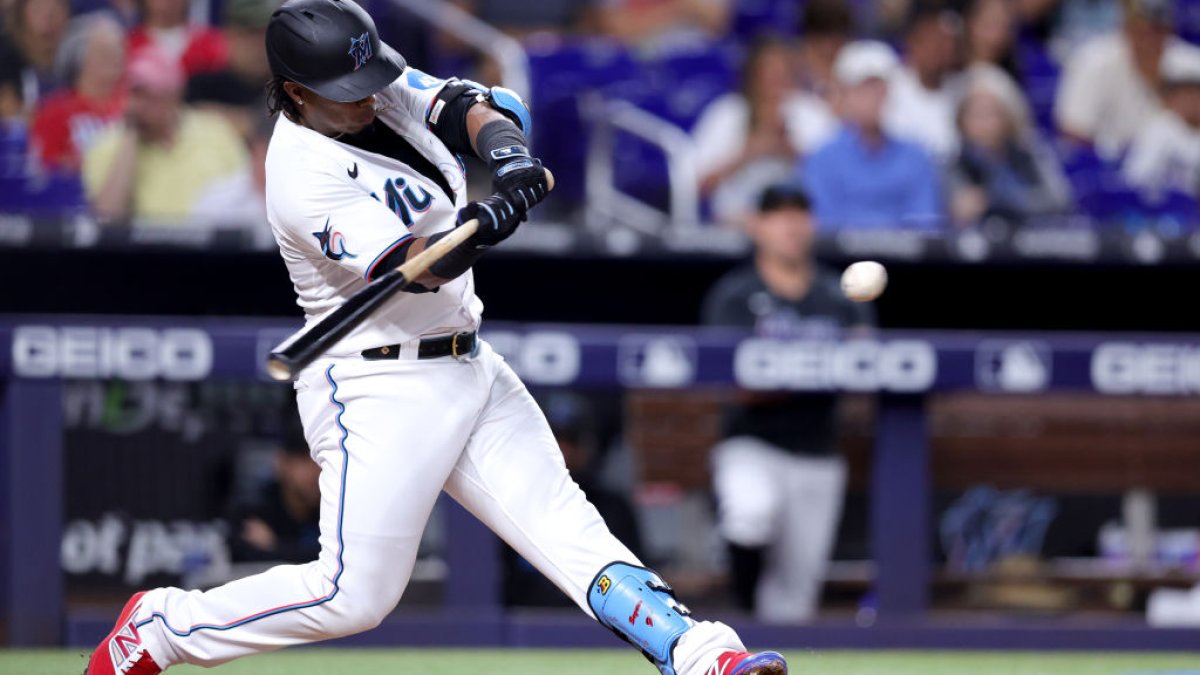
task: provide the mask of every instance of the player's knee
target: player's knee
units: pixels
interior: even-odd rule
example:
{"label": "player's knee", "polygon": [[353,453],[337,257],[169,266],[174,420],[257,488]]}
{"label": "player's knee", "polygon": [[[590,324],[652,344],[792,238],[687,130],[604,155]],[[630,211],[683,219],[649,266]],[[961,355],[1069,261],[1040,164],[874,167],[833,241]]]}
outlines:
{"label": "player's knee", "polygon": [[329,608],[332,615],[327,627],[331,635],[340,637],[360,633],[373,629],[378,626],[394,607],[395,602],[383,602],[378,598],[366,598],[337,602],[340,598],[336,598]]}

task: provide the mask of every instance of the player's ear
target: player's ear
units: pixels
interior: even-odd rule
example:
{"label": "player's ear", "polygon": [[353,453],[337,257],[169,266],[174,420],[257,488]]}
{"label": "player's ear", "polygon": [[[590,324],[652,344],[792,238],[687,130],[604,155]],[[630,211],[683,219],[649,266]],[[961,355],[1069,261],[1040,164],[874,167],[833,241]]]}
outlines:
{"label": "player's ear", "polygon": [[283,83],[283,88],[287,96],[293,100],[298,106],[302,106],[304,103],[303,97],[305,92],[304,88],[295,82],[288,81]]}

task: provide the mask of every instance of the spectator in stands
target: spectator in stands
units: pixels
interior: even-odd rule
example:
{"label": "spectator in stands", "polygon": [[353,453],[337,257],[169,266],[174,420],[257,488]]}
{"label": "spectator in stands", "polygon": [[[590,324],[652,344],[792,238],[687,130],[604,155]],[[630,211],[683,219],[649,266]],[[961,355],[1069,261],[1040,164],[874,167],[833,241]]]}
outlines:
{"label": "spectator in stands", "polygon": [[67,28],[70,16],[69,0],[15,0],[5,22],[5,31],[0,37],[0,121],[28,121],[41,98],[61,84],[54,71],[56,55]]}
{"label": "spectator in stands", "polygon": [[991,71],[991,76],[977,75],[971,79],[957,116],[962,142],[958,157],[951,167],[951,212],[958,224],[971,224],[993,217],[1019,223],[1033,217],[1065,213],[1071,206],[1070,193],[1061,167],[1051,152],[1038,141],[1025,116],[1022,99],[1014,99],[1008,78],[1000,71]]}
{"label": "spectator in stands", "polygon": [[730,19],[730,0],[594,0],[593,19],[601,33],[616,37],[640,52],[650,54],[705,45],[727,33]]}
{"label": "spectator in stands", "polygon": [[1136,133],[1122,165],[1122,174],[1127,184],[1150,203],[1160,202],[1172,192],[1194,198],[1200,195],[1200,53],[1188,50],[1168,51],[1163,59],[1161,70],[1163,108],[1153,115],[1148,123]]}
{"label": "spectator in stands", "polygon": [[1008,0],[973,0],[968,7],[965,22],[966,52],[965,61],[969,67],[977,65],[987,65],[1001,69],[1015,81],[1019,81],[1020,75],[1014,54],[1014,45],[1016,37],[1016,10]]}
{"label": "spectator in stands", "polygon": [[1139,129],[1147,124],[1161,105],[1158,94],[1162,59],[1173,52],[1193,52],[1200,48],[1188,44],[1173,35],[1174,12],[1172,0],[1123,0],[1125,16],[1121,31],[1094,38],[1071,54],[1065,66],[1055,102],[1055,120],[1061,132],[1080,141],[1092,143],[1101,157],[1111,159],[1123,152]]}
{"label": "spectator in stands", "polygon": [[924,229],[938,226],[945,216],[940,179],[935,163],[918,144],[893,137],[883,128],[883,111],[889,88],[888,82],[897,66],[897,59],[890,47],[874,40],[849,43],[839,54],[834,70],[839,86],[835,107],[842,121],[841,128],[831,140],[806,159],[799,170],[813,199],[813,208],[818,221],[825,227],[869,229],[912,228]]}
{"label": "spectator in stands", "polygon": [[73,23],[61,46],[58,61],[63,81],[70,83],[70,88],[58,91],[48,96],[39,107],[34,117],[31,133],[34,150],[44,168],[57,172],[78,173],[83,151],[107,128],[121,119],[124,109],[124,92],[122,83],[125,61],[125,30],[111,14],[97,12],[79,17]]}
{"label": "spectator in stands", "polygon": [[131,61],[147,50],[157,50],[169,59],[180,64],[188,76],[198,73],[220,69],[225,65],[227,57],[227,45],[221,33],[210,26],[189,22],[189,0],[139,0],[141,21],[130,30],[128,47]]}
{"label": "spectator in stands", "polygon": [[839,0],[810,0],[804,4],[801,20],[802,39],[798,41],[797,49],[800,68],[801,88],[823,98],[827,98],[834,86],[833,67],[838,53],[851,38],[854,26],[854,18],[848,4]]}
{"label": "spectator in stands", "polygon": [[221,113],[248,139],[255,133],[255,125],[265,109],[265,84],[271,77],[265,49],[265,29],[272,13],[281,4],[281,0],[227,0],[224,8],[222,33],[228,48],[228,59],[226,65],[218,69],[194,74],[188,79],[186,101],[198,109],[206,109]]}
{"label": "spectator in stands", "polygon": [[693,131],[696,150],[696,165],[703,195],[710,197],[714,216],[722,223],[739,224],[754,211],[757,198],[766,186],[787,178],[800,155],[817,147],[828,139],[836,129],[836,120],[822,99],[797,89],[790,51],[785,43],[767,39],[760,41],[749,51],[743,68],[741,92],[727,94],[710,103],[702,113]]}
{"label": "spectator in stands", "polygon": [[268,146],[274,125],[274,118],[260,114],[248,140],[249,160],[246,169],[212,182],[199,193],[188,220],[194,225],[225,230],[239,230],[246,234],[245,242],[257,249],[273,249],[275,241],[266,220],[265,183],[265,160]]}
{"label": "spectator in stands", "polygon": [[[739,602],[763,621],[792,622],[810,619],[816,610],[841,511],[846,472],[844,461],[838,456],[836,395],[825,393],[740,392],[724,412],[723,441],[713,450],[712,463],[720,533],[728,544],[734,588]],[[752,262],[726,275],[707,293],[702,311],[705,325],[748,328],[757,336],[780,339],[836,340],[848,332],[866,331],[875,321],[868,305],[849,302],[840,291],[838,274],[818,264],[812,255],[816,229],[807,196],[799,187],[784,184],[770,187],[762,194],[758,212],[749,229],[756,248]]]}
{"label": "spectator in stands", "polygon": [[192,110],[182,104],[184,82],[182,68],[155,51],[147,51],[132,59],[128,71],[128,93],[123,124],[108,131],[93,144],[83,156],[83,179],[88,199],[97,217],[106,222],[119,223],[132,218],[144,219],[155,225],[179,225],[190,213],[199,194],[212,183],[244,169],[247,159],[244,143],[232,126],[216,113]]}
{"label": "spectator in stands", "polygon": [[1012,114],[1016,115],[1012,123],[1018,128],[1025,129],[1031,127],[1033,115],[1025,93],[1020,84],[1020,73],[1014,55],[1014,45],[1016,37],[1016,8],[1007,0],[973,0],[969,6],[966,17],[966,67],[963,74],[963,82],[985,80],[989,86],[1003,89],[1001,96]]}
{"label": "spectator in stands", "polygon": [[958,61],[962,23],[960,15],[950,10],[922,6],[913,11],[905,36],[905,61],[903,66],[895,71],[890,83],[885,111],[885,124],[890,132],[900,138],[918,142],[938,160],[947,161],[956,153],[958,141],[954,118],[960,96],[961,82],[954,72]]}
{"label": "spectator in stands", "polygon": [[291,409],[284,437],[275,454],[272,478],[262,484],[252,499],[234,506],[230,519],[233,525],[229,539],[232,562],[256,562],[263,561],[300,563],[315,559],[319,553],[319,518],[320,496],[318,484],[321,469],[312,459],[296,412]]}

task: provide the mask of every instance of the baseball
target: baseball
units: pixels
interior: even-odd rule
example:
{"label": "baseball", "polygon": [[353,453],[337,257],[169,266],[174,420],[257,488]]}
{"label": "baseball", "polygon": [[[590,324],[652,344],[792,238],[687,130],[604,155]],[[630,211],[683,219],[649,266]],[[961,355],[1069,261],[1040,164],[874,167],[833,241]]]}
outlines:
{"label": "baseball", "polygon": [[873,261],[860,261],[852,264],[846,268],[841,278],[841,285],[843,292],[847,298],[855,302],[868,302],[876,299],[882,294],[887,284],[887,271],[880,263]]}

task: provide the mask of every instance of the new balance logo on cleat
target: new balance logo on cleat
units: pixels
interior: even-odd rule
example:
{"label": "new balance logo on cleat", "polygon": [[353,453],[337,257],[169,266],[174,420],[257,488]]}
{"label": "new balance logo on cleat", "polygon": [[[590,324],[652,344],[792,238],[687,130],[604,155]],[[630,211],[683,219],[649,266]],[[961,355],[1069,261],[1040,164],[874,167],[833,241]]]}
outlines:
{"label": "new balance logo on cleat", "polygon": [[92,654],[84,675],[157,675],[162,671],[144,647],[137,625],[136,615],[141,605],[140,601],[144,593],[137,593],[128,601],[119,616],[113,629]]}
{"label": "new balance logo on cleat", "polygon": [[119,673],[127,673],[136,661],[141,657],[144,652],[135,622],[131,619],[119,632],[115,634],[109,642],[109,651],[115,671]]}
{"label": "new balance logo on cleat", "polygon": [[755,654],[744,652],[729,651],[720,655],[708,670],[705,675],[787,675],[787,662],[781,654],[774,652],[763,652]]}

